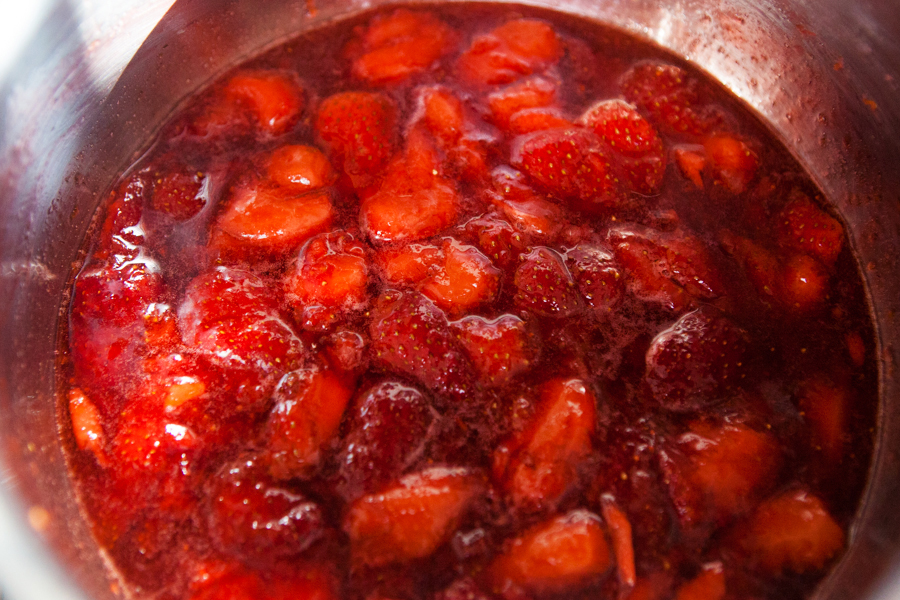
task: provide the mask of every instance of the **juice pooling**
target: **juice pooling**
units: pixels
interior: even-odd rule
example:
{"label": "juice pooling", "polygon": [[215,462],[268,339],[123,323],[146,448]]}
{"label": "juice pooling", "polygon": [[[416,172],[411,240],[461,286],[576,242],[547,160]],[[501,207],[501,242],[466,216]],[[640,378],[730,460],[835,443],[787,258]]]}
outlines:
{"label": "juice pooling", "polygon": [[138,599],[269,600],[781,599],[806,597],[843,550],[870,456],[876,389],[871,325],[861,284],[840,221],[825,208],[813,185],[778,144],[719,88],[652,48],[575,19],[518,9],[468,5],[424,10],[396,8],[312,33],[243,65],[190,101],[161,132],[150,153],[117,182],[88,242],[84,264],[74,280],[60,371],[65,408],[61,425],[79,495],[101,546]]}

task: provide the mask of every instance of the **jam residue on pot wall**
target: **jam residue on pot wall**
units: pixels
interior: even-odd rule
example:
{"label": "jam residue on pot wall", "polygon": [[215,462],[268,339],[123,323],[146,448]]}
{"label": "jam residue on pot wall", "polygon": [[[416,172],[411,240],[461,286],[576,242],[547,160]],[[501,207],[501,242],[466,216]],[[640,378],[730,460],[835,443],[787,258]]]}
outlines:
{"label": "jam residue on pot wall", "polygon": [[312,33],[239,67],[189,101],[162,130],[149,153],[116,183],[86,245],[86,259],[74,279],[61,364],[62,430],[81,501],[99,544],[137,597],[177,600],[508,600],[586,598],[709,600],[805,598],[841,555],[871,455],[876,383],[872,336],[862,285],[840,221],[785,150],[715,84],[658,51],[594,25],[551,14],[472,5],[424,10],[395,8]]}

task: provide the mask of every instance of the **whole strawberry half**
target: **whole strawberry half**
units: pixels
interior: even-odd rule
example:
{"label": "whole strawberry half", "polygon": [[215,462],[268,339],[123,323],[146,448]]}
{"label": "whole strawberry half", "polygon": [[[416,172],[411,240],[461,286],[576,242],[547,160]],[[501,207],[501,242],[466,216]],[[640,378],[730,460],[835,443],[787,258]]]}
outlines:
{"label": "whole strawberry half", "polygon": [[562,317],[573,315],[582,309],[582,303],[572,278],[561,257],[554,251],[545,247],[538,247],[522,257],[522,261],[515,273],[514,282],[515,288],[514,303],[520,308],[541,316]]}

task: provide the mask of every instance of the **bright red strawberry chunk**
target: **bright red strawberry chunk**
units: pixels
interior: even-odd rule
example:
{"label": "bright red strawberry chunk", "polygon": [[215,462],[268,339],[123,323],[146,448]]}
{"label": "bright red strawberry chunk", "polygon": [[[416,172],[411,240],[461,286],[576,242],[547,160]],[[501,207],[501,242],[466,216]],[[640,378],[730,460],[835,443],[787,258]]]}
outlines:
{"label": "bright red strawberry chunk", "polygon": [[298,492],[281,486],[268,477],[265,466],[257,456],[244,454],[224,465],[210,481],[208,493],[210,508],[209,527],[214,541],[222,552],[257,561],[269,561],[277,557],[294,556],[302,553],[322,537],[326,526],[321,508]]}
{"label": "bright red strawberry chunk", "polygon": [[449,539],[473,503],[484,493],[485,483],[482,476],[472,470],[461,468],[435,467],[402,477],[397,483],[377,493],[361,497],[349,507],[343,528],[349,536],[353,560],[360,564],[375,566],[407,561],[428,556]]}
{"label": "bright red strawberry chunk", "polygon": [[523,256],[515,274],[514,283],[516,290],[514,302],[520,308],[541,316],[558,317],[568,317],[581,311],[582,304],[572,278],[561,256],[551,249],[544,247],[538,247]]}
{"label": "bright red strawberry chunk", "polygon": [[508,22],[487,34],[475,38],[470,46],[458,60],[457,69],[461,77],[472,84],[487,85],[509,83],[522,77],[541,71],[558,61],[562,54],[562,45],[556,33],[548,23],[534,19],[516,19]]}
{"label": "bright red strawberry chunk", "polygon": [[196,169],[192,169],[185,165],[179,165],[179,168],[153,173],[153,190],[150,199],[150,206],[155,210],[169,215],[178,221],[182,221],[192,218],[204,208],[208,201],[208,176]]}
{"label": "bright red strawberry chunk", "polygon": [[295,562],[289,569],[267,567],[261,570],[252,570],[243,565],[231,564],[227,567],[215,566],[198,574],[191,586],[191,593],[188,600],[339,600],[337,583],[329,568],[313,563]]}
{"label": "bright red strawberry chunk", "polygon": [[437,420],[437,414],[423,393],[415,388],[393,381],[385,381],[367,390],[354,405],[348,432],[344,438],[337,458],[338,470],[337,490],[349,502],[364,494],[375,492],[398,478],[401,473],[421,458],[432,431],[432,424]]}
{"label": "bright red strawberry chunk", "polygon": [[621,80],[621,87],[627,100],[633,103],[659,125],[674,133],[698,136],[711,132],[720,122],[718,115],[700,104],[700,93],[698,81],[676,66],[650,62],[644,62],[638,64],[627,72]]}
{"label": "bright red strawberry chunk", "polygon": [[519,232],[508,222],[495,215],[489,215],[472,218],[463,225],[463,231],[468,240],[477,246],[492,263],[503,270],[507,270],[517,265],[520,257],[527,247],[527,236]]}
{"label": "bright red strawberry chunk", "polygon": [[614,561],[600,517],[580,508],[537,525],[510,541],[503,553],[496,558],[489,568],[489,575],[494,592],[506,591],[511,587],[538,594],[561,593],[597,580],[608,572]]}
{"label": "bright red strawberry chunk", "polygon": [[428,69],[444,55],[453,50],[456,38],[454,30],[430,13],[400,9],[388,15],[375,17],[361,37],[361,43],[364,53],[353,61],[352,72],[355,77],[375,84],[392,83]]}
{"label": "bright red strawberry chunk", "polygon": [[369,331],[374,362],[384,368],[412,378],[431,390],[460,399],[468,397],[473,391],[471,368],[451,330],[445,313],[430,300],[417,292],[399,292],[391,290],[379,297],[372,312]]}
{"label": "bright red strawberry chunk", "polygon": [[600,245],[581,244],[567,251],[566,256],[566,262],[586,306],[591,307],[598,315],[607,315],[615,309],[623,298],[625,289],[623,273],[612,253]]}
{"label": "bright red strawberry chunk", "polygon": [[76,443],[79,449],[88,451],[93,454],[100,465],[106,466],[107,462],[105,452],[106,440],[102,425],[101,415],[98,409],[84,393],[80,388],[71,388],[68,393],[68,408]]}
{"label": "bright red strawberry chunk", "polygon": [[681,317],[673,326],[656,336],[646,354],[645,384],[655,400],[668,410],[677,411],[694,411],[721,400],[722,396],[739,385],[748,344],[748,334],[713,307],[704,306]]}
{"label": "bright red strawberry chunk", "polygon": [[362,92],[352,91],[338,93],[323,100],[319,106],[314,125],[316,136],[329,151],[333,163],[348,176],[355,187],[360,188],[371,184],[393,155],[397,114],[396,105],[386,96],[376,92]]}
{"label": "bright red strawberry chunk", "polygon": [[301,192],[331,185],[335,177],[328,158],[316,147],[305,145],[286,145],[275,149],[267,158],[267,172],[270,179],[279,185],[297,192]]}
{"label": "bright red strawberry chunk", "polygon": [[723,183],[728,190],[735,194],[742,193],[755,177],[758,166],[758,159],[755,152],[744,142],[731,135],[725,134],[718,134],[706,139],[704,145],[709,162],[715,172],[716,177]]}
{"label": "bright red strawberry chunk", "polygon": [[578,123],[590,129],[606,142],[614,153],[618,155],[618,166],[631,189],[642,194],[651,195],[657,192],[661,186],[666,164],[662,141],[653,126],[640,115],[632,104],[619,100],[607,100],[594,105],[590,108],[578,119]]}
{"label": "bright red strawberry chunk", "polygon": [[444,262],[444,254],[442,249],[437,246],[421,244],[410,244],[397,248],[387,248],[379,252],[378,258],[383,276],[388,283],[395,284],[412,284],[421,282],[438,270]]}
{"label": "bright red strawberry chunk", "polygon": [[490,260],[475,247],[462,244],[452,238],[445,238],[442,245],[443,263],[421,286],[422,293],[430,298],[450,315],[459,315],[492,301],[498,292],[501,272],[492,265]]}
{"label": "bright red strawberry chunk", "polygon": [[548,107],[556,103],[558,83],[544,77],[536,77],[521,81],[491,93],[487,99],[492,121],[502,129],[509,130],[510,122],[514,115],[523,110]]}
{"label": "bright red strawberry chunk", "polygon": [[335,231],[313,237],[300,252],[296,265],[286,273],[284,281],[286,300],[294,308],[297,319],[304,328],[315,330],[324,329],[331,325],[346,312],[357,311],[365,307],[367,301],[368,271],[365,247],[350,234],[343,231]]}
{"label": "bright red strawberry chunk", "polygon": [[577,209],[591,213],[603,213],[615,208],[621,199],[618,184],[610,167],[609,159],[602,146],[600,139],[590,131],[577,128],[563,128],[541,131],[518,137],[512,143],[510,163],[521,170],[540,188],[559,199],[570,201]]}
{"label": "bright red strawberry chunk", "polygon": [[500,167],[491,174],[493,182],[492,188],[485,191],[487,198],[521,234],[525,234],[526,240],[530,239],[547,244],[554,242],[562,227],[564,215],[560,207],[534,191],[525,181],[522,173],[505,167]]}
{"label": "bright red strawberry chunk", "polygon": [[310,476],[323,459],[324,450],[334,441],[348,402],[354,391],[341,376],[333,371],[314,366],[287,373],[273,393],[274,406],[267,422],[267,446],[271,453],[271,468],[273,475],[281,479]]}
{"label": "bright red strawberry chunk", "polygon": [[791,199],[776,218],[778,239],[783,247],[803,252],[817,259],[824,265],[829,267],[835,263],[842,249],[844,236],[843,228],[840,222],[823,210],[802,193],[796,191],[791,194]]}
{"label": "bright red strawberry chunk", "polygon": [[497,448],[494,453],[494,478],[499,480],[513,506],[527,511],[552,508],[577,483],[582,463],[590,456],[593,446],[592,438],[596,428],[596,399],[585,382],[579,379],[555,379],[542,386],[538,411],[523,431]]}
{"label": "bright red strawberry chunk", "polygon": [[519,318],[513,315],[504,315],[493,320],[489,320],[479,316],[469,316],[452,324],[460,335],[460,340],[473,365],[481,376],[486,385],[494,387],[502,386],[516,376],[528,370],[536,357],[536,341],[525,323]]}

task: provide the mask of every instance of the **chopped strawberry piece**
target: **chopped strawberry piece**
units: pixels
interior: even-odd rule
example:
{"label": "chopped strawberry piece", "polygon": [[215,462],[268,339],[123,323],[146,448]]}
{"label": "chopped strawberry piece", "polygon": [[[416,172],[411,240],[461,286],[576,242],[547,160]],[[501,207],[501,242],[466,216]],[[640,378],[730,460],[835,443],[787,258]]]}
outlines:
{"label": "chopped strawberry piece", "polygon": [[281,569],[273,573],[271,568],[267,568],[263,571],[255,571],[232,563],[226,568],[220,568],[210,574],[204,573],[191,584],[191,594],[188,600],[337,600],[341,597],[337,592],[337,584],[334,577],[326,567],[310,563],[294,564],[288,573]]}
{"label": "chopped strawberry piece", "polygon": [[150,190],[141,174],[135,174],[125,180],[111,195],[111,201],[106,210],[106,215],[98,235],[98,245],[94,250],[93,258],[98,261],[109,260],[116,266],[132,260],[144,252],[145,232],[142,220],[146,197]]}
{"label": "chopped strawberry piece", "polygon": [[757,292],[765,300],[780,300],[782,296],[781,289],[781,283],[782,266],[776,256],[768,249],[750,239],[734,236],[728,233],[723,241],[727,249],[742,265],[746,276]]}
{"label": "chopped strawberry piece", "polygon": [[336,435],[348,402],[354,391],[341,376],[332,371],[313,366],[288,373],[281,381],[273,394],[274,406],[270,414],[267,426],[268,447],[271,453],[271,472],[280,479],[309,476],[322,460],[323,449],[331,443]]}
{"label": "chopped strawberry piece", "polygon": [[611,313],[614,308],[618,306],[624,296],[625,284],[622,271],[611,252],[598,245],[580,244],[566,252],[566,262],[586,306],[592,308],[596,313],[601,315]]}
{"label": "chopped strawberry piece", "polygon": [[724,569],[721,562],[704,564],[701,573],[678,589],[675,600],[722,600],[726,594],[726,581]]}
{"label": "chopped strawberry piece", "polygon": [[804,254],[797,254],[787,260],[784,264],[781,271],[780,300],[785,306],[801,312],[809,311],[821,306],[829,291],[829,277],[824,268],[816,259]]}
{"label": "chopped strawberry piece", "polygon": [[524,430],[500,446],[494,453],[494,477],[500,481],[512,504],[518,508],[529,510],[553,507],[567,491],[576,484],[583,461],[589,457],[593,447],[592,439],[596,426],[596,401],[588,386],[580,379],[556,379],[544,384],[541,391],[541,402],[536,413]]}
{"label": "chopped strawberry piece", "polygon": [[272,151],[267,160],[267,172],[270,179],[282,187],[288,188],[295,192],[302,192],[331,185],[334,181],[335,177],[327,157],[316,147],[304,145],[285,145]]}
{"label": "chopped strawberry piece", "polygon": [[445,313],[430,300],[416,292],[387,291],[379,298],[372,312],[369,331],[375,363],[418,381],[428,389],[460,399],[466,398],[472,390],[470,367],[450,327]]}
{"label": "chopped strawberry piece", "polygon": [[448,148],[458,141],[464,130],[465,120],[462,103],[452,92],[445,88],[439,87],[433,87],[422,90],[421,100],[424,111],[424,121],[429,130],[439,141],[444,148]]}
{"label": "chopped strawberry piece", "polygon": [[513,300],[517,307],[539,315],[553,317],[568,317],[580,311],[582,307],[580,299],[571,275],[566,267],[563,259],[554,251],[545,247],[537,247],[522,257],[521,262],[515,273],[514,283],[516,292]]}
{"label": "chopped strawberry piece", "polygon": [[746,332],[734,324],[716,309],[706,305],[683,316],[672,326],[656,336],[646,354],[645,384],[652,395],[666,409],[679,412],[696,410],[720,400],[722,395],[733,389],[739,382],[748,345],[748,336]]}
{"label": "chopped strawberry piece", "polygon": [[662,142],[658,134],[651,124],[639,114],[633,105],[620,100],[607,100],[594,105],[590,108],[578,119],[577,123],[589,128],[609,145],[613,152],[619,155],[619,165],[625,180],[633,191],[647,195],[653,194],[659,191],[665,171],[665,156]]}
{"label": "chopped strawberry piece", "polygon": [[553,242],[562,228],[563,213],[559,206],[538,195],[525,183],[522,173],[501,167],[492,172],[493,188],[487,191],[488,199],[514,226],[519,231],[536,240],[546,243]]}
{"label": "chopped strawberry piece", "polygon": [[516,138],[512,143],[510,163],[524,172],[539,188],[560,199],[570,201],[577,209],[591,213],[602,213],[616,207],[621,199],[618,184],[611,170],[609,160],[598,137],[590,131],[573,128],[563,128],[540,131]]}
{"label": "chopped strawberry piece", "polygon": [[352,70],[354,77],[375,84],[392,83],[428,69],[444,55],[453,50],[456,38],[455,31],[430,13],[400,9],[390,14],[373,18],[368,28],[361,36],[363,54],[353,61]]}
{"label": "chopped strawberry piece", "polygon": [[493,320],[473,315],[453,323],[453,327],[458,331],[462,345],[485,384],[492,387],[502,386],[516,376],[528,370],[536,357],[534,340],[525,323],[519,318],[513,315],[504,315]]}
{"label": "chopped strawberry piece", "polygon": [[278,187],[270,187],[260,181],[247,185],[240,185],[233,190],[224,210],[216,220],[209,243],[212,248],[229,256],[244,257],[259,254],[266,256],[278,256],[297,249],[310,237],[329,228],[334,217],[334,210],[330,193],[326,190],[315,190],[300,195]]}
{"label": "chopped strawberry piece", "polygon": [[485,481],[476,472],[463,468],[435,467],[402,477],[396,484],[377,493],[361,497],[350,505],[343,527],[349,537],[354,562],[371,566],[377,566],[407,561],[428,556],[448,540],[470,507],[485,492]]}
{"label": "chopped strawberry piece", "polygon": [[616,561],[619,583],[626,588],[633,588],[636,583],[636,575],[634,557],[634,549],[632,539],[632,527],[625,512],[617,505],[614,498],[609,495],[604,495],[601,501],[602,514],[609,530]]}
{"label": "chopped strawberry piece", "polygon": [[367,341],[361,334],[354,331],[345,330],[336,332],[323,340],[325,357],[331,367],[338,371],[343,371],[345,375],[358,375],[367,363]]}
{"label": "chopped strawberry piece", "polygon": [[844,545],[844,532],[829,512],[821,499],[802,489],[782,493],[761,503],[747,521],[734,532],[737,548],[743,555],[746,562],[763,571],[776,574],[788,571],[799,573],[821,570],[825,565]]}
{"label": "chopped strawberry piece", "polygon": [[325,234],[320,234],[310,239],[301,251],[295,267],[289,269],[284,278],[285,298],[294,309],[297,319],[305,329],[322,330],[333,324],[344,313],[361,310],[367,303],[368,270],[365,247],[350,234],[343,231],[335,231]]}
{"label": "chopped strawberry piece", "polygon": [[430,436],[437,414],[423,394],[417,389],[392,381],[387,381],[376,385],[365,392],[354,406],[348,433],[344,438],[337,458],[338,472],[336,489],[346,500],[351,501],[363,494],[375,492],[397,478],[405,470],[421,457]]}
{"label": "chopped strawberry piece", "polygon": [[499,593],[512,588],[519,588],[532,593],[559,593],[599,580],[612,566],[613,558],[599,517],[585,510],[576,510],[537,525],[510,541],[505,551],[496,558],[489,568],[489,577],[493,584],[493,590]]}
{"label": "chopped strawberry piece", "polygon": [[240,402],[247,402],[249,408],[258,408],[283,374],[298,366],[305,352],[303,344],[290,327],[281,317],[270,293],[270,283],[251,273],[240,269],[220,267],[200,275],[190,282],[178,311],[178,321],[186,344],[197,351],[219,369],[241,382],[241,389],[232,392]]}
{"label": "chopped strawberry piece", "polygon": [[209,528],[213,540],[222,552],[244,558],[267,561],[277,557],[294,556],[302,553],[323,536],[326,526],[322,510],[316,504],[297,492],[280,486],[267,475],[266,466],[254,455],[243,455],[225,464],[211,479],[208,492],[209,504]]}
{"label": "chopped strawberry piece", "polygon": [[507,270],[518,264],[520,255],[524,252],[528,244],[528,238],[514,229],[508,222],[495,215],[483,215],[467,221],[463,226],[464,233],[491,261],[495,265],[503,270]]}
{"label": "chopped strawberry piece", "polygon": [[108,462],[105,452],[106,441],[100,413],[97,408],[84,393],[81,389],[76,387],[69,390],[68,395],[68,408],[76,444],[79,449],[90,451],[101,466],[106,466]]}
{"label": "chopped strawberry piece", "polygon": [[442,244],[443,263],[429,278],[424,281],[421,290],[424,295],[430,298],[450,315],[459,315],[493,300],[499,290],[500,271],[492,265],[490,260],[475,247],[464,245],[452,238],[446,238]]}
{"label": "chopped strawberry piece", "polygon": [[552,107],[540,107],[538,108],[525,109],[515,113],[510,117],[508,129],[512,134],[521,135],[551,129],[572,127],[572,123],[563,115],[559,109]]}
{"label": "chopped strawberry piece", "polygon": [[834,264],[842,250],[844,235],[842,224],[823,210],[805,195],[795,190],[791,195],[791,199],[776,218],[778,239],[783,247],[800,251],[815,258],[828,267]]}
{"label": "chopped strawberry piece", "polygon": [[205,174],[195,169],[183,165],[175,170],[154,173],[153,180],[153,190],[150,199],[150,206],[155,210],[169,215],[178,221],[185,221],[197,215],[206,205],[209,199],[208,178]]}
{"label": "chopped strawberry piece", "polygon": [[706,167],[707,161],[705,149],[701,146],[686,145],[682,145],[673,149],[673,155],[676,163],[682,175],[693,183],[695,187],[701,190],[705,188],[702,174]]}
{"label": "chopped strawberry piece", "polygon": [[818,378],[808,379],[801,383],[796,395],[796,402],[804,418],[810,425],[813,450],[822,453],[823,462],[831,468],[837,468],[843,460],[845,447],[849,439],[848,422],[848,415],[851,403],[850,390],[844,385],[837,384],[825,375]]}
{"label": "chopped strawberry piece", "polygon": [[698,81],[690,76],[680,67],[650,62],[643,62],[630,69],[622,78],[621,85],[625,98],[634,104],[658,124],[675,133],[699,136],[708,133],[721,123],[716,113],[711,113],[700,105]]}
{"label": "chopped strawberry piece", "polygon": [[439,174],[440,165],[433,147],[423,134],[413,131],[410,136],[405,154],[388,168],[382,185],[375,193],[364,200],[360,210],[360,226],[372,241],[384,243],[412,242],[430,237],[450,227],[457,217],[459,198],[453,182]]}
{"label": "chopped strawberry piece", "polygon": [[333,164],[337,165],[348,176],[355,187],[360,188],[372,183],[393,155],[397,112],[396,106],[387,96],[374,92],[354,92],[337,93],[323,100],[319,106],[314,125],[316,135],[328,150]]}
{"label": "chopped strawberry piece", "polygon": [[771,434],[757,431],[741,424],[727,424],[718,425],[695,421],[687,433],[683,434],[670,446],[660,451],[660,462],[672,501],[684,530],[697,535],[708,534],[712,527],[721,526],[750,509],[774,483],[780,468],[781,460],[778,442]]}
{"label": "chopped strawberry piece", "polygon": [[379,261],[383,275],[386,281],[393,284],[408,284],[419,283],[438,270],[444,261],[444,254],[442,249],[436,246],[419,244],[410,244],[397,248],[388,248],[379,252]]}
{"label": "chopped strawberry piece", "polygon": [[487,100],[492,120],[500,129],[509,130],[510,120],[517,113],[523,110],[537,108],[544,108],[555,104],[558,87],[558,83],[544,77],[536,77],[518,82],[489,94]]}
{"label": "chopped strawberry piece", "polygon": [[717,177],[732,194],[739,194],[743,192],[755,177],[759,162],[755,152],[744,142],[728,134],[719,134],[709,138],[703,143],[709,162]]}
{"label": "chopped strawberry piece", "polygon": [[562,54],[562,45],[557,35],[551,26],[545,22],[534,19],[519,19],[510,21],[488,33],[475,38],[470,46],[460,57],[457,64],[457,69],[461,77],[472,84],[487,85],[510,83],[520,78],[543,70],[557,62]]}

